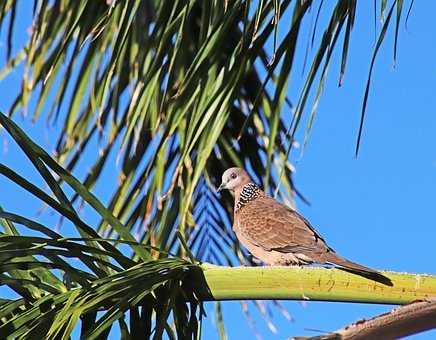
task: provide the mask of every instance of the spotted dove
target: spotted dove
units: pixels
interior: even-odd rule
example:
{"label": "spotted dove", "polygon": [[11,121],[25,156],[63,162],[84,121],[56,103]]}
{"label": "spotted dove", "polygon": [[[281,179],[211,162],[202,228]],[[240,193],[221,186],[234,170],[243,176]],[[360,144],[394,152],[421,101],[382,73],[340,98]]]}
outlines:
{"label": "spotted dove", "polygon": [[248,250],[252,255],[268,265],[302,265],[315,263],[322,264],[333,264],[344,270],[387,284],[392,285],[389,279],[376,271],[348,260],[338,255],[325,241],[309,222],[297,212],[268,196],[255,184],[244,170],[239,168],[230,168],[224,172],[221,184],[218,191],[226,189],[234,192],[235,197],[233,229],[238,239]]}

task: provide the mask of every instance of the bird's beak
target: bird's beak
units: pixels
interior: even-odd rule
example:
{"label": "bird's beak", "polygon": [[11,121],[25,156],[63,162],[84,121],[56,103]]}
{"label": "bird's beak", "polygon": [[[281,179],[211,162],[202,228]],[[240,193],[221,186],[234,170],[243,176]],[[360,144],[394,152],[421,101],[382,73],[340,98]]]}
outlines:
{"label": "bird's beak", "polygon": [[218,187],[217,192],[218,193],[225,189],[226,189],[225,183],[220,183],[222,184]]}

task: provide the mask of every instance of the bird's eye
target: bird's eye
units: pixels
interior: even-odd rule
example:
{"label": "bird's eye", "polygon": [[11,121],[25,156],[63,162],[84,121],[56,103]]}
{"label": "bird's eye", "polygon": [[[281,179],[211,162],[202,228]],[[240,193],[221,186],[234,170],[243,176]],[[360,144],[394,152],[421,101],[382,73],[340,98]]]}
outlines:
{"label": "bird's eye", "polygon": [[237,177],[236,173],[232,173],[231,176],[232,179],[235,179]]}

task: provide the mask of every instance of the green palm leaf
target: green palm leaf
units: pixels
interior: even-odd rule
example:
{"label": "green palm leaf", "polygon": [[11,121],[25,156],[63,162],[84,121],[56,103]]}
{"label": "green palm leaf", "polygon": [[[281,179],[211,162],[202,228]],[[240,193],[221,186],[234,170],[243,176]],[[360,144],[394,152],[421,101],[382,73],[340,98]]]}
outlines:
{"label": "green palm leaf", "polygon": [[[114,322],[118,322],[122,333],[135,332],[182,337],[197,336],[202,313],[197,302],[181,303],[179,284],[195,259],[234,266],[248,260],[231,231],[232,202],[229,196],[217,197],[214,191],[224,170],[232,165],[244,166],[267,191],[292,204],[296,191],[292,181],[293,167],[288,158],[300,131],[304,132],[304,145],[310,131],[334,54],[343,35],[339,82],[343,82],[356,12],[356,1],[338,0],[333,4],[310,1],[207,1],[185,0],[168,1],[114,0],[110,1],[34,0],[29,38],[19,47],[14,43],[15,23],[23,10],[16,0],[7,0],[0,3],[0,27],[6,30],[7,61],[0,73],[0,80],[22,67],[22,85],[8,111],[10,116],[29,113],[33,120],[44,118],[56,127],[54,156],[36,144],[7,116],[0,114],[0,122],[28,158],[49,189],[48,193],[5,164],[0,164],[0,173],[55,211],[59,217],[71,223],[78,238],[64,238],[50,226],[13,212],[0,211],[1,239],[0,257],[4,258],[2,280],[24,299],[2,302],[2,329],[17,337],[39,336],[46,331],[53,337],[67,337],[81,319],[83,335],[91,337],[106,336]],[[360,144],[373,65],[396,8],[394,59],[396,57],[398,28],[404,1],[394,0],[390,6],[381,0],[380,16],[387,14],[375,48],[363,102],[357,149]],[[308,15],[317,14],[307,45],[308,69],[300,95],[291,101],[287,96],[288,88],[297,86],[295,73],[300,71],[295,57]],[[99,223],[89,223],[78,211],[82,203],[96,214]],[[118,299],[116,279],[125,283],[130,295],[124,300]],[[107,205],[92,191],[100,185],[108,187]],[[109,168],[119,183],[109,188],[104,173]],[[89,169],[81,178],[76,178],[84,161]],[[318,19],[321,12],[329,18],[324,28]],[[134,278],[145,280],[141,290],[133,284]],[[29,234],[19,234],[15,225],[26,228]],[[34,318],[44,305],[44,317]],[[316,31],[323,31],[321,39],[315,39]],[[177,255],[168,260],[168,252]],[[105,315],[97,315],[104,306]]]}

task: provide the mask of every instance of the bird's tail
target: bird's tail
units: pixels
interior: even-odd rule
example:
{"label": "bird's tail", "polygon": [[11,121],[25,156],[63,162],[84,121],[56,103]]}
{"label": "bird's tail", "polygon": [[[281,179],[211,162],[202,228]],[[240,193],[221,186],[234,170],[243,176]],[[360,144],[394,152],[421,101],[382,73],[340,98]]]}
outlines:
{"label": "bird's tail", "polygon": [[335,265],[339,266],[339,269],[359,275],[365,277],[369,279],[374,280],[389,286],[393,286],[392,281],[387,277],[377,271],[364,266],[353,262],[346,259],[332,252],[325,253],[325,262],[331,263]]}

